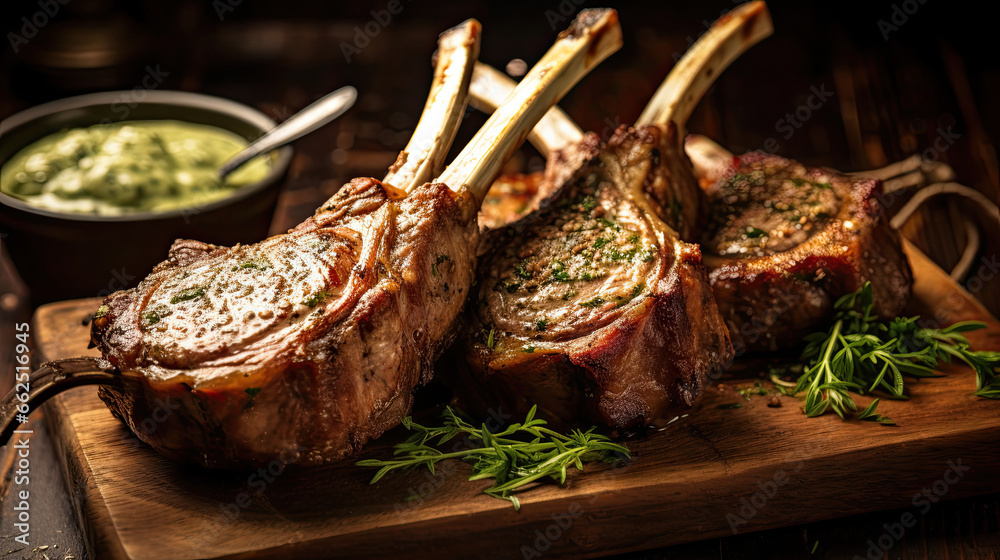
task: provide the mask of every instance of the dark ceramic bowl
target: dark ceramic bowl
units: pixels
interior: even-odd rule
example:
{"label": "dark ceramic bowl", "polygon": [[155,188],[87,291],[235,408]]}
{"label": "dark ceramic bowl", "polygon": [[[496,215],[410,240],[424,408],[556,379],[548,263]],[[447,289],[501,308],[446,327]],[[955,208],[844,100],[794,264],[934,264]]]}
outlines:
{"label": "dark ceramic bowl", "polygon": [[[0,230],[4,235],[2,243],[29,290],[33,303],[80,297],[102,296],[137,284],[158,263],[165,260],[170,243],[181,237],[223,245],[260,241],[266,237],[281,186],[291,161],[292,151],[289,146],[271,154],[271,171],[262,181],[239,188],[228,197],[205,205],[161,212],[143,212],[114,216],[69,213],[39,208],[0,192]],[[0,163],[7,161],[21,149],[44,136],[68,128],[89,126],[103,122],[170,119],[220,127],[253,141],[276,124],[271,118],[252,108],[226,99],[178,91],[147,91],[138,103],[133,91],[95,93],[50,102],[18,113],[0,123]]]}

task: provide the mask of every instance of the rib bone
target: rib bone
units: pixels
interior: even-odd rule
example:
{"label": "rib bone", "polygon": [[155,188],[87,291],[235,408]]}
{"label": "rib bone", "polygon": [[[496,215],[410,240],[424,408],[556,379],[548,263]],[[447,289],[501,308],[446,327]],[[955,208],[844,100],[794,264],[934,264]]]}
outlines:
{"label": "rib bone", "polygon": [[556,43],[532,69],[507,100],[489,119],[453,162],[437,180],[455,190],[464,185],[470,189],[479,204],[503,165],[520,145],[533,127],[556,102],[591,69],[621,46],[622,39],[616,11],[607,9],[584,10]]}
{"label": "rib bone", "polygon": [[765,2],[755,1],[739,6],[718,20],[685,54],[671,71],[667,79],[658,89],[637,121],[636,126],[656,125],[664,129],[671,121],[677,125],[679,135],[683,139],[684,127],[691,113],[718,76],[729,64],[752,46],[773,33],[773,26]]}
{"label": "rib bone", "polygon": [[[577,143],[583,138],[583,132],[567,114],[557,107],[552,107],[529,134],[528,139],[544,157],[548,158],[556,151]],[[493,113],[510,95],[518,84],[505,75],[492,67],[480,62],[476,62],[469,90],[471,104],[477,109],[486,113]]]}
{"label": "rib bone", "polygon": [[[655,126],[661,129],[660,140],[661,164],[644,188],[652,199],[657,214],[686,241],[697,241],[706,212],[704,196],[691,172],[691,166],[684,156],[682,142],[684,126],[695,106],[722,71],[743,52],[773,32],[771,21],[765,2],[757,1],[742,5],[716,22],[691,48],[671,71],[645,109],[636,127]],[[563,111],[553,107],[528,138],[550,162],[544,178],[526,182],[537,189],[536,193],[518,193],[529,209],[534,208],[555,191],[568,176],[561,168],[578,164],[571,147],[580,143],[583,133]],[[489,111],[503,101],[514,86],[514,82],[498,71],[482,63],[477,62],[470,90],[473,105]],[[483,223],[494,226],[511,218],[508,205],[494,204],[482,218]],[[505,183],[497,191],[510,189]]]}
{"label": "rib bone", "polygon": [[479,56],[479,37],[481,29],[479,22],[471,19],[443,33],[440,38],[436,59],[451,62],[436,65],[432,87],[419,121],[410,140],[382,182],[408,192],[425,183],[432,177],[440,174],[444,166],[444,160],[459,128],[468,100],[467,92],[472,74],[473,63]]}

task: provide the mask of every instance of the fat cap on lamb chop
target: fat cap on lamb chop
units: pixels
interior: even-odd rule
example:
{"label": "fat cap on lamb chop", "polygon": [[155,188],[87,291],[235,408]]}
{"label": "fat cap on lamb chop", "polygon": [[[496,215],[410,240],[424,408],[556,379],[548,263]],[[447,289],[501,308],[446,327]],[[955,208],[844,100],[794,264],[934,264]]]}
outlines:
{"label": "fat cap on lamb chop", "polygon": [[[471,375],[457,374],[451,382],[473,407],[484,407],[483,394],[519,413],[536,403],[547,415],[571,424],[596,422],[617,428],[632,428],[663,421],[695,403],[710,373],[727,363],[733,350],[715,304],[697,246],[683,242],[668,222],[692,229],[696,225],[678,212],[661,220],[661,200],[683,200],[697,206],[701,195],[677,135],[698,97],[736,54],[770,33],[770,20],[762,2],[741,7],[712,27],[672,73],[647,112],[647,127],[620,127],[606,144],[591,132],[574,144],[546,147],[551,154],[543,183],[549,190],[537,211],[501,229],[490,232],[460,339],[465,364]],[[482,68],[473,79],[473,89],[501,90],[484,85],[490,73]],[[561,133],[539,132],[535,139],[573,137],[572,127],[563,126]],[[683,181],[669,197],[653,189],[668,189]],[[563,120],[557,112],[550,122]]]}
{"label": "fat cap on lamb chop", "polygon": [[[437,79],[414,138],[383,181],[367,178],[354,179],[297,228],[257,244],[227,248],[184,240],[176,242],[167,259],[135,289],[112,294],[95,317],[91,336],[107,360],[94,360],[92,367],[117,369],[99,393],[110,409],[152,447],[169,457],[215,467],[251,466],[274,460],[311,466],[345,457],[399,422],[410,410],[412,389],[431,376],[431,363],[446,345],[471,283],[476,261],[478,207],[493,178],[541,116],[585,74],[622,44],[614,10],[583,11],[506,102],[436,180],[425,183],[442,161],[462,112],[469,75],[478,51],[479,24],[472,20],[442,35],[437,60]],[[178,406],[152,434],[140,430],[140,422],[166,397]],[[73,380],[75,374],[58,364],[43,368],[43,376]]]}

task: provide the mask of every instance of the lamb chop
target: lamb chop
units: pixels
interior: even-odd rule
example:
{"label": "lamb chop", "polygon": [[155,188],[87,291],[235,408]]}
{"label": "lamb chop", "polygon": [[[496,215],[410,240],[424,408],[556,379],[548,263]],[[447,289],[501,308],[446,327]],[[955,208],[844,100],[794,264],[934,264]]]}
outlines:
{"label": "lamb chop", "polygon": [[[447,343],[470,286],[475,268],[478,236],[476,213],[490,183],[542,114],[595,65],[621,46],[620,30],[614,10],[586,10],[580,15],[447,169],[431,182],[454,134],[478,48],[479,24],[471,20],[441,36],[435,85],[413,139],[383,181],[363,177],[350,182],[296,229],[257,244],[227,248],[186,240],[176,242],[169,255],[137,288],[110,295],[95,316],[91,338],[118,373],[117,384],[101,388],[101,398],[138,436],[166,456],[211,467],[252,466],[272,461],[315,465],[348,456],[398,422],[410,411],[412,390],[431,375],[431,364]],[[138,429],[159,401],[169,398],[176,407],[152,433]]]}
{"label": "lamb chop", "polygon": [[[637,127],[620,127],[606,143],[591,132],[570,147],[548,146],[549,165],[541,188],[545,193],[537,211],[487,235],[484,252],[459,341],[467,372],[453,376],[452,384],[469,406],[481,408],[497,402],[518,414],[535,404],[547,416],[568,424],[597,422],[614,428],[635,428],[668,420],[695,403],[710,374],[729,362],[733,351],[710,289],[698,246],[683,242],[672,224],[692,235],[697,229],[702,197],[678,135],[695,103],[722,69],[742,51],[771,32],[766,6],[759,2],[743,6],[718,23],[685,56],[652,101]],[[563,137],[540,130],[536,140]]]}
{"label": "lamb chop", "polygon": [[[712,288],[737,352],[766,351],[797,345],[803,333],[812,332],[829,318],[833,303],[840,296],[855,290],[867,281],[872,282],[878,315],[893,318],[903,309],[911,291],[912,276],[897,234],[883,214],[881,182],[862,173],[852,175],[807,168],[798,163],[762,153],[736,157],[704,136],[689,136],[684,144],[709,207],[708,229],[701,240]],[[544,151],[558,153],[559,138],[573,139],[573,124],[564,113],[551,111],[529,137]],[[495,101],[502,75],[482,71],[478,64],[470,90],[474,105],[487,108]],[[484,221],[498,222],[503,216],[488,216]],[[544,199],[544,181],[537,196]]]}
{"label": "lamb chop", "polygon": [[686,144],[711,202],[711,213],[702,244],[715,296],[737,350],[768,351],[796,345],[804,334],[822,327],[831,315],[834,301],[871,281],[877,315],[888,318],[900,314],[911,293],[912,274],[897,231],[892,228],[882,206],[882,181],[815,168],[759,151],[736,157],[705,137],[694,137]]}

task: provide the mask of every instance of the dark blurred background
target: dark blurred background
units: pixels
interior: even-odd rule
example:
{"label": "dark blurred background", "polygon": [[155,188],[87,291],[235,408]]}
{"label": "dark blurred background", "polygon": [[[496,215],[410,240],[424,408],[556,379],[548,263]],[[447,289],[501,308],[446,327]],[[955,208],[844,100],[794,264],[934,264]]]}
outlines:
{"label": "dark blurred background", "polygon": [[[626,46],[591,73],[561,104],[583,128],[600,132],[634,120],[676,60],[713,20],[738,4],[730,0],[636,2],[568,0],[545,2],[367,0],[354,2],[219,0],[2,0],[2,24],[6,39],[0,61],[0,117],[61,97],[102,90],[133,90],[132,99],[141,100],[145,89],[180,89],[227,97],[259,108],[280,121],[332,90],[351,83],[361,94],[355,108],[331,125],[297,143],[297,154],[271,229],[280,232],[298,223],[350,178],[365,175],[381,177],[416,125],[431,78],[431,58],[438,33],[472,16],[484,23],[481,60],[501,69],[518,58],[532,65],[581,9],[609,5],[619,10]],[[770,137],[778,141],[777,154],[850,172],[876,168],[921,152],[954,167],[959,181],[997,201],[1000,183],[995,143],[1000,127],[1000,73],[994,20],[983,3],[936,0],[876,0],[858,3],[775,0],[769,2],[776,32],[727,70],[693,116],[688,130],[710,136],[737,153],[762,148]],[[999,231],[966,202],[937,198],[905,226],[903,234],[948,271],[957,263],[967,242],[966,223],[972,221],[984,241],[963,283],[996,315],[1000,313]],[[777,538],[806,550],[818,533],[829,552],[844,533],[858,537],[894,514],[881,513],[693,546],[678,557],[701,556],[700,551],[763,551]],[[927,519],[914,547],[949,547],[953,522],[976,523],[981,509],[995,538],[998,502],[995,496],[949,503]],[[0,319],[6,327],[32,312],[16,276],[0,254]],[[816,91],[833,92],[798,128],[788,128],[786,115],[802,107]],[[511,169],[536,170],[544,163],[529,147],[511,163]],[[471,109],[455,146],[461,146],[486,119]],[[889,211],[895,213],[906,199],[901,197]]]}

